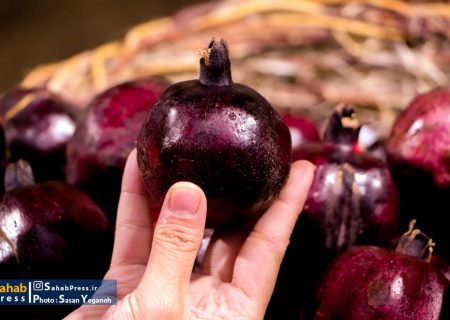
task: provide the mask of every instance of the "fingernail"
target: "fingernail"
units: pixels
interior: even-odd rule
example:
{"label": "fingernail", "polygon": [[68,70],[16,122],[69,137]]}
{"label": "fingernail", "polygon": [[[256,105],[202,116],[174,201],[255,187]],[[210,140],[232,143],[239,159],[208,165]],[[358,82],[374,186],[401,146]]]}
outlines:
{"label": "fingernail", "polygon": [[198,209],[200,202],[200,193],[198,190],[187,188],[177,188],[171,192],[169,202],[169,211],[174,215],[181,217],[191,217],[195,215]]}

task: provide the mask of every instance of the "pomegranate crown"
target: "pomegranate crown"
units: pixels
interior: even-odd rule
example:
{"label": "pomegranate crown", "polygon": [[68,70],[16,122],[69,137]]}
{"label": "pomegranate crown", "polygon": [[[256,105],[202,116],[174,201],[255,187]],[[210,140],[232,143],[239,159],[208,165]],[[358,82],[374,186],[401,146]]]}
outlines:
{"label": "pomegranate crown", "polygon": [[232,83],[231,70],[228,47],[227,43],[223,38],[218,42],[214,37],[210,42],[207,48],[199,50],[201,56],[200,61],[200,73],[199,80],[201,84],[211,86],[220,86],[229,85]]}
{"label": "pomegranate crown", "polygon": [[17,188],[29,186],[35,183],[32,169],[29,163],[23,160],[20,160],[14,163],[11,163],[7,166],[4,178],[5,191],[10,191]]}
{"label": "pomegranate crown", "polygon": [[398,244],[396,248],[396,252],[406,255],[414,257],[428,262],[431,260],[432,255],[435,244],[431,238],[425,234],[419,229],[413,229],[416,223],[415,219],[410,222],[408,231],[404,233],[400,239]]}
{"label": "pomegranate crown", "polygon": [[357,143],[360,129],[361,125],[357,117],[356,113],[352,107],[342,105],[344,106],[338,106],[331,116],[325,131],[324,136],[324,141],[328,143],[339,144],[352,145]]}

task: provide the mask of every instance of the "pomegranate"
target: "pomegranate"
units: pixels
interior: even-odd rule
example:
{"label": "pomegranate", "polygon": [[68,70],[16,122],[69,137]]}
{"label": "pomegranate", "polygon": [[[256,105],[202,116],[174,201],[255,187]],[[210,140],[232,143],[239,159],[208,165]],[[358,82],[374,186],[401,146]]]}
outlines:
{"label": "pomegranate", "polygon": [[10,151],[11,162],[23,158],[31,164],[37,181],[52,180],[64,180],[65,152],[67,143],[75,131],[76,110],[58,97],[44,88],[15,88],[6,93],[0,101],[0,121],[3,126],[6,143]]}
{"label": "pomegranate", "polygon": [[450,259],[450,241],[446,228],[447,214],[450,210],[450,205],[448,200],[450,196],[450,89],[438,88],[415,98],[400,115],[394,125],[390,136],[387,142],[387,151],[394,178],[397,184],[400,196],[401,214],[403,221],[408,221],[413,218],[418,218],[427,230],[429,230],[440,245],[437,249],[439,254],[443,255],[446,259]]}
{"label": "pomegranate", "polygon": [[289,130],[280,117],[267,101],[259,93],[244,85],[232,82],[228,47],[224,40],[217,41],[213,39],[203,53],[200,63],[200,80],[191,80],[178,83],[168,88],[149,113],[139,133],[137,145],[139,167],[146,187],[154,203],[160,206],[169,187],[177,181],[186,180],[197,184],[205,191],[208,201],[207,226],[214,227],[230,224],[245,218],[257,216],[265,210],[279,192],[287,179],[291,162],[291,142]]}
{"label": "pomegranate", "polygon": [[448,282],[440,271],[430,264],[432,240],[418,230],[412,230],[413,223],[410,230],[403,235],[395,251],[372,246],[354,247],[337,259],[325,277],[318,291],[318,308],[314,319],[319,320],[331,319],[336,320],[342,319],[349,320],[357,319],[374,320],[416,320],[438,320],[444,305],[444,295],[448,287]]}
{"label": "pomegranate", "polygon": [[126,160],[129,154],[134,147],[138,131],[144,120],[146,114],[152,107],[164,90],[169,85],[166,80],[153,77],[147,77],[117,85],[105,91],[94,98],[80,118],[73,138],[69,141],[67,149],[67,183],[79,186],[89,194],[103,209],[114,222],[120,190],[121,181]]}
{"label": "pomegranate", "polygon": [[283,115],[283,120],[288,127],[291,134],[292,146],[292,161],[301,160],[309,160],[313,162],[317,162],[323,150],[323,146],[321,140],[318,130],[313,122],[306,118],[297,115],[289,114]]}
{"label": "pomegranate", "polygon": [[59,182],[45,182],[34,184],[34,179],[29,164],[23,161],[8,165],[5,177],[5,186],[6,192],[1,199],[2,205],[0,209],[0,273],[3,278],[93,278],[102,277],[108,266],[110,259],[112,240],[112,228],[107,218],[101,210],[88,196],[76,189]]}
{"label": "pomegranate", "polygon": [[366,244],[389,245],[397,233],[398,221],[398,202],[396,189],[386,164],[368,150],[362,151],[359,141],[361,125],[353,109],[348,106],[337,109],[332,115],[326,128],[323,139],[325,147],[323,162],[317,164],[315,175],[305,206],[291,237],[291,242],[282,265],[277,284],[269,309],[269,315],[275,320],[280,313],[286,314],[286,318],[310,318],[305,307],[313,304],[313,295],[321,274],[337,254],[357,244]]}
{"label": "pomegranate", "polygon": [[327,161],[317,167],[314,180],[306,202],[303,217],[319,227],[323,238],[321,242],[326,250],[330,250],[336,253],[346,249],[357,243],[389,243],[397,230],[398,199],[393,180],[385,163],[367,153],[360,152],[358,148],[358,140],[360,125],[352,108],[344,107],[332,115],[324,136],[324,140],[329,151]]}

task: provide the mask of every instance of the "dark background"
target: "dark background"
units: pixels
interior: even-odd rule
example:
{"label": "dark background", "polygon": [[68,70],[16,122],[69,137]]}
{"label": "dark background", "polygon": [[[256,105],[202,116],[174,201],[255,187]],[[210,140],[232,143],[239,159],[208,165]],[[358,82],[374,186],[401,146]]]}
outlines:
{"label": "dark background", "polygon": [[0,93],[17,84],[29,70],[40,64],[52,62],[67,58],[74,54],[123,37],[128,29],[138,24],[159,16],[170,15],[189,4],[204,2],[199,0],[48,0],[0,0]]}

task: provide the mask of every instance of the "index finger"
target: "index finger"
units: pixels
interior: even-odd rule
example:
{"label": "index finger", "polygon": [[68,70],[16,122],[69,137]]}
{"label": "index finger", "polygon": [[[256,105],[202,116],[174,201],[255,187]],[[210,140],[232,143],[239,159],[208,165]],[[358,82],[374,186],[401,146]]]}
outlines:
{"label": "index finger", "polygon": [[292,164],[289,177],[285,186],[275,201],[263,216],[258,220],[241,249],[236,260],[234,270],[232,283],[243,291],[251,298],[259,303],[261,308],[266,307],[273,291],[280,266],[289,242],[290,237],[299,215],[303,208],[314,174],[314,166],[310,163],[306,161],[298,161]]}
{"label": "index finger", "polygon": [[146,264],[150,253],[152,238],[152,229],[150,211],[150,201],[146,190],[143,184],[137,165],[136,149],[134,149],[128,157],[124,172],[117,214],[114,245],[113,253],[111,263],[111,267],[124,264]]}

